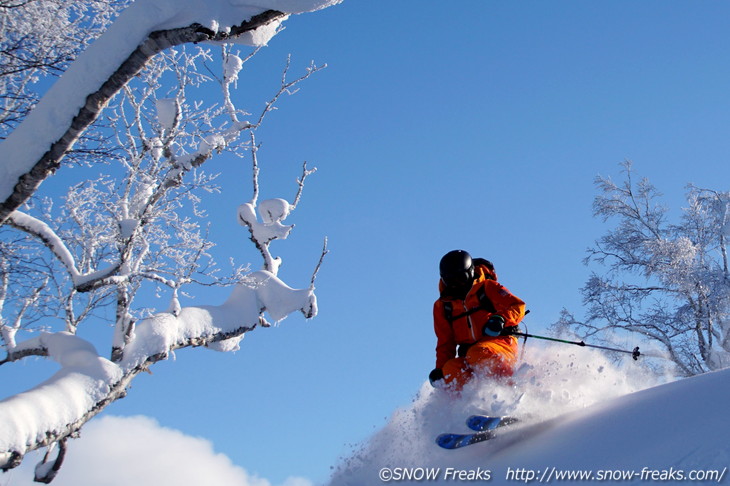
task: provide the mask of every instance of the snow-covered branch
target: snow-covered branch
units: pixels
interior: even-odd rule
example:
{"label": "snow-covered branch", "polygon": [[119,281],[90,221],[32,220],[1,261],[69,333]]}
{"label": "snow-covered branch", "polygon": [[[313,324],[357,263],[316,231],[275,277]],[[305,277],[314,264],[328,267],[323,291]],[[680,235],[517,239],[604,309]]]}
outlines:
{"label": "snow-covered branch", "polygon": [[321,254],[312,276],[310,283],[310,289],[314,290],[314,284],[325,257],[329,252],[327,247],[328,239],[325,237]]}
{"label": "snow-covered branch", "polygon": [[260,115],[254,126],[258,127],[262,124],[267,114],[276,109],[276,104],[280,97],[286,94],[291,95],[297,92],[294,88],[300,83],[319,71],[327,68],[326,64],[319,66],[315,65],[313,61],[302,76],[291,81],[287,78],[291,63],[291,56],[289,56],[282,74],[280,89],[279,90],[272,99],[267,102],[265,108]]}
{"label": "snow-covered branch", "polygon": [[[9,294],[10,280],[10,274],[7,262],[3,260],[0,264],[0,338],[9,355],[16,346],[16,334],[20,330],[22,321],[26,313],[39,299],[40,293],[48,282],[48,277],[45,278],[41,285],[23,299],[19,299],[20,301],[13,320],[5,318],[5,305],[7,301],[11,299]],[[10,360],[6,358],[0,361],[0,366]]]}
{"label": "snow-covered branch", "polygon": [[16,210],[9,215],[8,223],[12,226],[25,232],[41,240],[45,245],[58,259],[64,266],[68,272],[73,282],[75,289],[80,292],[88,291],[96,287],[100,281],[102,281],[118,270],[119,264],[111,266],[105,269],[98,270],[91,273],[83,274],[78,270],[74,257],[62,240],[47,224],[34,217]]}
{"label": "snow-covered branch", "polygon": [[255,145],[255,138],[252,132],[252,144],[253,184],[254,189],[251,201],[238,207],[238,223],[248,228],[250,234],[250,238],[262,255],[264,262],[264,269],[276,275],[282,260],[277,257],[273,257],[268,246],[275,240],[286,240],[294,225],[285,225],[281,223],[286,219],[299,203],[306,178],[316,172],[316,168],[309,170],[304,162],[302,177],[297,179],[298,189],[293,204],[282,198],[269,199],[258,202],[259,184],[259,171],[257,155],[258,149]]}
{"label": "snow-covered branch", "polygon": [[[11,212],[18,209],[35,191],[43,181],[57,170],[63,158],[79,137],[94,121],[108,101],[136,75],[154,55],[173,46],[189,43],[212,42],[240,42],[253,45],[264,45],[276,32],[279,25],[289,14],[315,10],[339,3],[340,0],[328,0],[297,2],[285,1],[276,3],[291,8],[289,12],[238,4],[226,13],[235,18],[218,19],[202,16],[184,2],[157,0],[140,0],[128,8],[102,37],[83,53],[16,130],[0,145],[3,156],[0,173],[0,223],[4,223]],[[109,56],[109,52],[122,54],[129,48],[125,58]],[[38,136],[47,136],[47,142],[38,140]],[[188,25],[179,25],[188,18]],[[202,23],[196,16],[206,18]],[[81,108],[74,112],[74,106]]]}
{"label": "snow-covered branch", "polygon": [[307,169],[307,165],[306,160],[303,164],[302,173],[301,177],[297,178],[298,190],[293,201],[291,205],[292,210],[296,208],[299,203],[301,199],[305,181],[307,177],[313,174],[317,171],[316,167],[311,169]]}
{"label": "snow-covered branch", "polygon": [[13,353],[51,356],[63,368],[42,385],[0,402],[0,469],[6,470],[17,466],[27,452],[74,436],[85,423],[114,401],[124,396],[133,379],[156,362],[165,359],[178,348],[204,346],[220,351],[236,350],[245,333],[257,327],[266,311],[276,323],[293,312],[300,311],[307,319],[317,314],[317,301],[312,289],[294,290],[269,272],[260,271],[250,274],[246,282],[236,286],[227,300],[218,306],[183,307],[177,316],[165,312],[137,322],[133,337],[124,350],[122,359],[115,363],[100,357],[91,343],[67,332],[43,333],[18,345]]}

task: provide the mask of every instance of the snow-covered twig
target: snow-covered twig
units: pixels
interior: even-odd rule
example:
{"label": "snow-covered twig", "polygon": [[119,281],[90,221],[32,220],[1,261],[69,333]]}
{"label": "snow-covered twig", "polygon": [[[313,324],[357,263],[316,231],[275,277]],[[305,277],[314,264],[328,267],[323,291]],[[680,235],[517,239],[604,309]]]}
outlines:
{"label": "snow-covered twig", "polygon": [[317,171],[316,167],[312,169],[307,169],[307,165],[306,160],[303,164],[302,176],[299,178],[297,178],[298,190],[293,202],[291,205],[292,210],[296,208],[301,198],[304,186],[305,181],[308,176],[313,174]]}
{"label": "snow-covered twig", "polygon": [[257,205],[259,193],[259,176],[260,172],[257,155],[259,147],[256,143],[255,135],[255,131],[250,131],[251,148],[250,148],[252,163],[252,184],[253,186],[252,197],[250,201],[250,204],[255,207]]}
{"label": "snow-covered twig", "polygon": [[327,248],[328,239],[325,236],[324,240],[322,252],[319,259],[312,276],[310,284],[310,289],[314,290],[314,283],[323,262],[324,258],[329,252]]}
{"label": "snow-covered twig", "polygon": [[228,47],[223,46],[223,62],[224,68],[223,79],[219,80],[223,92],[224,104],[227,112],[233,123],[239,123],[238,115],[239,113],[231,99],[230,92],[230,86],[237,82],[239,74],[245,63],[254,57],[262,47],[258,46],[242,60],[238,55],[232,53]]}
{"label": "snow-covered twig", "polygon": [[327,68],[327,64],[320,66],[315,65],[313,61],[303,75],[292,81],[287,81],[287,76],[291,62],[291,56],[288,56],[286,64],[282,74],[281,85],[279,90],[269,102],[267,102],[265,107],[254,126],[256,127],[260,126],[268,113],[275,110],[275,104],[282,95],[287,94],[291,95],[296,93],[297,90],[292,90],[296,85],[307,79],[314,74],[319,71]]}
{"label": "snow-covered twig", "polygon": [[23,318],[30,307],[36,304],[39,299],[41,293],[49,281],[48,275],[43,281],[30,295],[23,299],[21,304],[15,315],[14,321],[12,325],[2,324],[2,336],[8,350],[11,351],[16,345],[15,338],[16,334],[20,329]]}

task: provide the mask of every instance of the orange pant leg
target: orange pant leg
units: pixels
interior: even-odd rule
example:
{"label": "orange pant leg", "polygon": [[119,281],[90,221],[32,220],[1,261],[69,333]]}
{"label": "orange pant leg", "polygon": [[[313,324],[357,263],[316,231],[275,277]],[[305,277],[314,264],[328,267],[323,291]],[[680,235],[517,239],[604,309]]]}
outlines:
{"label": "orange pant leg", "polygon": [[515,336],[505,336],[499,338],[482,341],[475,344],[468,351],[466,357],[466,363],[469,368],[480,374],[485,374],[489,376],[504,377],[512,376],[518,357],[518,342]]}
{"label": "orange pant leg", "polygon": [[463,358],[454,358],[447,361],[442,368],[446,385],[456,390],[461,390],[466,383],[472,377],[472,372],[466,361],[466,359],[462,357]]}
{"label": "orange pant leg", "polygon": [[471,346],[465,357],[451,359],[446,362],[442,368],[445,383],[456,391],[460,391],[475,373],[482,376],[507,377],[512,376],[518,357],[518,342],[515,336],[507,336],[483,341]]}

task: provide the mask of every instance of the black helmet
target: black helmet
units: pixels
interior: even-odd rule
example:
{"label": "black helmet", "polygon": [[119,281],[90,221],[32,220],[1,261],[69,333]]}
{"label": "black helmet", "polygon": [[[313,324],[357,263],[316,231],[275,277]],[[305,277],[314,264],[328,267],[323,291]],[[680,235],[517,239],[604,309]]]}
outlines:
{"label": "black helmet", "polygon": [[447,287],[456,288],[470,288],[474,279],[474,266],[470,254],[463,250],[453,250],[444,255],[441,260],[439,266],[440,275],[442,280]]}

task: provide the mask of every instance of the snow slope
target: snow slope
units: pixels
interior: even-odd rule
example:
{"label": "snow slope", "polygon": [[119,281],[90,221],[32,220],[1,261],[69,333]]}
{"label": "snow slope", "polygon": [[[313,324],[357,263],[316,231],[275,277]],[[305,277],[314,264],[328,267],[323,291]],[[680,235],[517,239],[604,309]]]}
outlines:
{"label": "snow slope", "polygon": [[[486,382],[478,383],[458,400],[451,399],[425,385],[411,406],[396,412],[386,426],[350,457],[343,460],[333,475],[330,486],[394,483],[399,484],[448,484],[490,481],[495,484],[514,482],[558,482],[562,484],[584,484],[598,480],[628,484],[671,482],[697,477],[691,484],[716,484],[719,476],[726,483],[730,464],[730,424],[726,410],[730,395],[730,369],[656,386],[656,380],[641,371],[640,365],[627,364],[617,369],[596,353],[580,351],[576,354],[552,356],[542,352],[530,361],[537,365],[522,367],[513,386]],[[505,430],[494,440],[453,451],[441,450],[432,440],[441,432],[467,432],[463,421],[469,414],[479,412],[510,413],[525,418],[524,424]]]}

